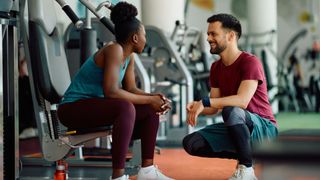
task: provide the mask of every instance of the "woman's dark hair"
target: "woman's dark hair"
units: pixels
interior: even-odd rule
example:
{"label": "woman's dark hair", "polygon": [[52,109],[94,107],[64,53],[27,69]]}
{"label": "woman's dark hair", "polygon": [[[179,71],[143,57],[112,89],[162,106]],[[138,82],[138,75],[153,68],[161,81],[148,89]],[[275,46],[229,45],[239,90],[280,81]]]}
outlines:
{"label": "woman's dark hair", "polygon": [[115,33],[116,41],[120,43],[125,43],[130,36],[134,33],[138,32],[141,24],[139,20],[136,17],[138,13],[137,8],[133,5],[123,1],[118,3],[113,7],[111,12],[110,17],[115,26]]}
{"label": "woman's dark hair", "polygon": [[222,27],[227,29],[232,30],[236,32],[238,40],[241,36],[242,32],[241,25],[238,19],[233,16],[229,14],[224,14],[220,13],[222,14],[217,14],[210,17],[207,20],[208,23],[212,23],[217,21],[222,23]]}

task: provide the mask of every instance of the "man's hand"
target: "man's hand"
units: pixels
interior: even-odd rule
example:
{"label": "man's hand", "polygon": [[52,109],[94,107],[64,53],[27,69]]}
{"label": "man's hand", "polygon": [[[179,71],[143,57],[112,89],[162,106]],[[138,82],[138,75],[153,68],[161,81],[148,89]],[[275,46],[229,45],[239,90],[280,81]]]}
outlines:
{"label": "man's hand", "polygon": [[192,126],[195,126],[197,122],[197,118],[202,111],[203,111],[204,107],[201,101],[196,101],[189,103],[187,106],[187,111],[188,115],[187,119],[187,123]]}

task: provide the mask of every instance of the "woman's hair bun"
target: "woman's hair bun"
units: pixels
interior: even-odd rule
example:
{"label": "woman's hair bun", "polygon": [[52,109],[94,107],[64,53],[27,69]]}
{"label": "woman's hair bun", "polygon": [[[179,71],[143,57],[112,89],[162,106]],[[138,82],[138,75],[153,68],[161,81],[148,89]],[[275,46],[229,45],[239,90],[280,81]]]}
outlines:
{"label": "woman's hair bun", "polygon": [[114,24],[118,24],[133,20],[137,15],[138,13],[137,8],[133,5],[123,1],[118,3],[112,8],[112,10],[110,16],[111,19]]}

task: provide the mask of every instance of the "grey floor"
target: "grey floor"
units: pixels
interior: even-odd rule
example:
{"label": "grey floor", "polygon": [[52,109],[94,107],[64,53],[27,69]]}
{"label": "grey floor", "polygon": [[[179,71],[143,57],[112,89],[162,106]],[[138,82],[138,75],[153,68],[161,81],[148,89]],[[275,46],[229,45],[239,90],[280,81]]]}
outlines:
{"label": "grey floor", "polygon": [[[110,177],[112,172],[111,168],[101,167],[69,167],[69,172],[68,174],[69,180],[105,180],[109,179],[109,175]],[[23,166],[23,167],[20,171],[20,180],[52,180],[53,178],[54,173],[55,169],[54,167],[34,166]],[[126,169],[126,174],[133,175],[137,174],[137,169],[129,168],[131,169]]]}

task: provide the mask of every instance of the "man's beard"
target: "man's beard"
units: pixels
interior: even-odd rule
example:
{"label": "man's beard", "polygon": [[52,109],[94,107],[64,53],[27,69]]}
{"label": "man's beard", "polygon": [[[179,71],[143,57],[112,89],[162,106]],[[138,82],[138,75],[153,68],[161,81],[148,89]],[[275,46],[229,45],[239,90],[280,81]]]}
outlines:
{"label": "man's beard", "polygon": [[224,46],[218,45],[213,49],[214,48],[210,48],[210,53],[213,54],[219,54],[223,52],[226,48],[225,44]]}

